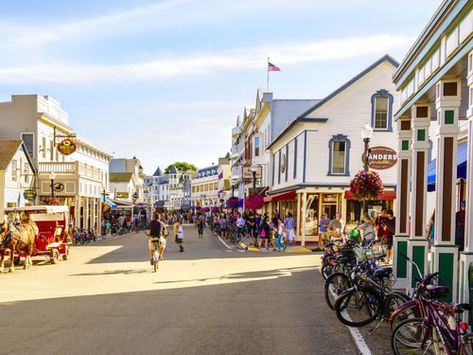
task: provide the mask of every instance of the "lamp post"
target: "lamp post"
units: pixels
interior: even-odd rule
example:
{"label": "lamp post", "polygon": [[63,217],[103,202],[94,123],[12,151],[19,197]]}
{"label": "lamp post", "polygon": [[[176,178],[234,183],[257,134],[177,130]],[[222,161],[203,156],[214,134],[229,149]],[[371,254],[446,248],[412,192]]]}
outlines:
{"label": "lamp post", "polygon": [[253,189],[256,189],[256,180],[257,168],[258,168],[256,164],[252,164],[250,168],[251,173],[252,171],[253,181]]}
{"label": "lamp post", "polygon": [[[370,150],[369,147],[370,139],[372,138],[373,132],[373,128],[367,123],[366,122],[363,128],[362,127],[361,136],[362,137],[364,144],[364,153],[363,158],[364,156],[363,163],[364,171],[367,172],[369,171],[369,154]],[[366,213],[368,209],[367,201],[365,199],[363,202],[363,213]]]}

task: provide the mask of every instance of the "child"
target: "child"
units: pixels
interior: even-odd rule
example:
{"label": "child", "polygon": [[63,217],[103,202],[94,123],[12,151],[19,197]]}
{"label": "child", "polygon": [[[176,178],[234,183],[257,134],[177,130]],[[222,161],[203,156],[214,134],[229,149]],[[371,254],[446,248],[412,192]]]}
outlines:
{"label": "child", "polygon": [[177,228],[176,243],[179,245],[180,249],[179,251],[182,252],[184,251],[183,245],[184,232],[181,221],[177,221]]}
{"label": "child", "polygon": [[282,217],[278,218],[277,241],[277,247],[279,251],[283,251],[285,250],[285,246],[283,243],[284,235],[286,231],[285,225],[282,220],[281,218]]}

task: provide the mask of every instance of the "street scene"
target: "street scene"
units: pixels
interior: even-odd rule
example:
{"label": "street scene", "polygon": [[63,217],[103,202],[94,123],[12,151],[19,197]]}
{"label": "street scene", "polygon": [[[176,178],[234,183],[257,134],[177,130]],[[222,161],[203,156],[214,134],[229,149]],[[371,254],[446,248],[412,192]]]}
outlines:
{"label": "street scene", "polygon": [[0,48],[5,55],[0,58],[0,309],[4,338],[0,354],[18,351],[35,354],[445,354],[473,354],[473,70],[473,0],[400,0],[394,4],[365,0],[303,1],[136,0],[61,1],[6,0],[2,2]]}

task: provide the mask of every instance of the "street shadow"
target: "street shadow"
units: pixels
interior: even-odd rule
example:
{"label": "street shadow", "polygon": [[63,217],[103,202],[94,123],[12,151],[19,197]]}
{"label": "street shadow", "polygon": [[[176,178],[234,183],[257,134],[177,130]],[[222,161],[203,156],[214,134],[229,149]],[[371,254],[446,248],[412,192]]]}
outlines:
{"label": "street shadow", "polygon": [[[333,352],[352,354],[356,352],[347,328],[341,325],[323,301],[323,283],[319,272],[315,270],[295,270],[291,273],[282,273],[290,268],[265,272],[236,273],[227,277],[241,278],[242,282],[112,294],[69,297],[2,303],[0,307],[1,318],[10,320],[0,325],[0,329],[9,339],[2,343],[2,354],[16,351],[21,343],[22,352],[36,354],[204,354],[328,354]],[[28,341],[23,337],[26,330],[28,334]],[[251,276],[254,280],[242,280]]]}

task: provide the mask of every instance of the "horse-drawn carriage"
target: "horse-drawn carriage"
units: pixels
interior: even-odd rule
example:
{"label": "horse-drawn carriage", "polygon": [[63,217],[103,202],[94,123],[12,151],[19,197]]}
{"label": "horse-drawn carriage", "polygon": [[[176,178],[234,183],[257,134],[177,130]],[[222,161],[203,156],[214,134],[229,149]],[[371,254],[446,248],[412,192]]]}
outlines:
{"label": "horse-drawn carriage", "polygon": [[46,206],[34,206],[14,208],[8,208],[4,211],[9,217],[10,221],[19,218],[22,222],[17,225],[10,224],[8,228],[11,234],[18,233],[17,239],[23,238],[22,232],[23,218],[27,221],[26,225],[32,226],[31,229],[34,230],[34,243],[33,248],[19,248],[14,252],[9,251],[11,261],[12,260],[24,257],[26,265],[32,256],[40,256],[45,257],[49,260],[51,264],[56,264],[59,260],[61,256],[63,260],[67,260],[69,255],[68,232],[69,224],[68,220],[69,210],[67,206],[61,206],[50,205]]}

